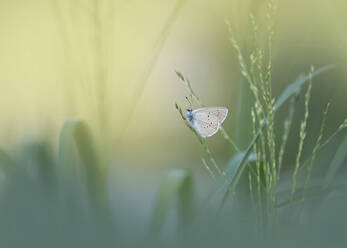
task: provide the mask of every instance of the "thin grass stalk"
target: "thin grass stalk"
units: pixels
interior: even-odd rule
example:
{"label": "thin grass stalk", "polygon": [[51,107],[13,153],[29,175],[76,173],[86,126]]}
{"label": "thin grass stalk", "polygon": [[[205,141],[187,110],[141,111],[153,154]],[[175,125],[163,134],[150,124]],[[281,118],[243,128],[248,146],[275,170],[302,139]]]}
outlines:
{"label": "thin grass stalk", "polygon": [[219,174],[219,175],[223,177],[225,181],[225,183],[229,184],[229,181],[227,175],[224,170],[221,169],[217,163],[212,155],[212,154],[205,140],[203,140],[203,146],[205,151],[208,156],[210,161],[215,168]]}
{"label": "thin grass stalk", "polygon": [[204,158],[201,158],[201,160],[203,164],[211,176],[212,178],[215,182],[216,183],[217,183],[217,179],[214,173],[209,166]]}
{"label": "thin grass stalk", "polygon": [[230,22],[227,19],[225,22],[228,28],[229,36],[229,40],[236,51],[237,53],[240,66],[241,70],[241,74],[246,78],[250,86],[250,88],[254,95],[257,100],[258,97],[258,90],[256,86],[252,77],[252,74],[249,72],[248,71],[241,49],[237,41],[234,37],[233,29]]}
{"label": "thin grass stalk", "polygon": [[250,195],[252,206],[253,209],[255,207],[255,203],[254,194],[252,182],[253,182],[252,175],[250,171],[249,170],[248,175],[249,187]]}
{"label": "thin grass stalk", "polygon": [[[254,38],[254,42],[255,50],[258,52],[250,55],[250,61],[251,63],[249,72],[245,63],[243,55],[239,45],[237,41],[234,37],[233,30],[230,23],[226,21],[228,28],[230,36],[229,40],[237,53],[242,75],[245,77],[249,84],[250,89],[252,92],[255,99],[255,107],[258,120],[259,118],[260,126],[264,124],[265,119],[264,117],[265,115],[263,110],[264,108],[261,101],[259,96],[258,89],[259,85],[263,85],[263,94],[265,91],[263,76],[262,71],[262,65],[261,67],[263,57],[262,54],[262,50],[258,47],[257,40],[257,30],[258,28],[253,16],[251,13],[250,17],[253,28]],[[265,187],[267,193],[271,183],[270,173],[270,166],[266,159],[266,145],[267,141],[264,134],[262,129],[260,135],[262,146],[262,156],[264,167],[264,171],[266,175],[266,185]],[[257,80],[255,69],[256,68],[258,69],[258,80]],[[270,206],[267,203],[266,207]],[[257,83],[259,79],[260,83]]]}
{"label": "thin grass stalk", "polygon": [[[318,152],[320,151],[326,146],[342,131],[346,128],[347,128],[347,119],[345,119],[339,126],[335,131],[335,132],[328,137],[320,146],[317,151]],[[305,160],[305,161],[299,170],[300,171],[308,166],[310,161],[312,157],[312,155]]]}
{"label": "thin grass stalk", "polygon": [[241,68],[241,73],[248,81],[251,86],[252,89],[254,84],[254,83],[248,71],[246,64],[244,60],[244,57],[241,51],[241,49],[237,41],[234,37],[233,29],[230,22],[227,19],[225,22],[228,28],[229,36],[229,40],[236,51],[238,56],[239,63]]}
{"label": "thin grass stalk", "polygon": [[347,119],[345,119],[343,123],[341,123],[337,130],[321,145],[320,149],[324,148],[328,143],[330,143],[333,138],[344,129],[347,128]]}
{"label": "thin grass stalk", "polygon": [[66,64],[67,77],[67,81],[64,85],[66,89],[65,93],[66,99],[66,111],[69,116],[75,116],[78,110],[78,97],[72,93],[78,88],[79,92],[88,100],[83,102],[84,106],[87,106],[90,111],[94,115],[97,111],[94,101],[90,101],[90,99],[93,95],[92,82],[91,78],[84,78],[85,74],[85,71],[82,72],[79,65],[84,61],[82,56],[76,48],[78,41],[74,35],[73,25],[70,15],[78,11],[87,9],[89,15],[91,14],[89,6],[87,8],[80,3],[74,2],[62,4],[64,2],[56,0],[52,1],[53,7],[58,20],[58,24],[62,35],[65,60]]}
{"label": "thin grass stalk", "polygon": [[[249,84],[250,89],[252,92],[255,98],[256,104],[256,112],[258,116],[259,119],[264,119],[260,116],[263,116],[263,108],[259,98],[258,89],[256,83],[255,73],[254,70],[254,66],[259,59],[259,57],[254,56],[256,55],[251,55],[251,72],[249,73],[245,63],[243,55],[239,45],[237,41],[234,37],[233,29],[231,24],[227,19],[225,22],[228,28],[229,36],[229,40],[236,51],[237,53],[240,66],[241,70],[241,74],[245,77]],[[257,26],[254,20],[254,17],[251,13],[250,17],[251,21],[254,31],[254,45],[257,46]],[[263,142],[265,145],[263,133],[261,133],[262,144]]]}
{"label": "thin grass stalk", "polygon": [[322,122],[320,129],[318,138],[317,138],[315,146],[312,153],[312,156],[310,164],[307,168],[307,172],[305,181],[304,186],[302,198],[301,202],[301,206],[299,212],[299,216],[300,218],[303,209],[305,198],[309,185],[311,176],[315,161],[317,153],[321,144],[322,139],[323,137],[326,126],[326,121],[328,113],[330,107],[330,103],[328,103],[323,113],[323,117]]}
{"label": "thin grass stalk", "polygon": [[273,184],[271,188],[272,206],[273,208],[276,203],[277,182],[276,153],[276,147],[275,138],[276,140],[274,124],[275,113],[274,108],[275,110],[275,101],[272,97],[272,89],[271,85],[272,77],[272,53],[273,39],[275,34],[274,27],[274,15],[276,11],[276,7],[273,0],[268,1],[268,14],[267,12],[268,20],[268,63],[266,71],[266,75],[265,79],[268,97],[268,102],[266,103],[268,111],[269,123],[267,127],[268,133],[268,142],[271,161],[272,179],[271,179]]}
{"label": "thin grass stalk", "polygon": [[[275,144],[274,121],[274,99],[272,99],[271,79],[272,63],[272,43],[274,35],[274,31],[273,18],[275,10],[275,6],[273,1],[268,1],[268,11],[267,16],[269,21],[268,30],[268,63],[265,70],[265,75],[263,75],[263,57],[264,51],[259,47],[257,51],[258,57],[258,62],[257,66],[259,75],[259,81],[258,85],[262,92],[263,99],[268,118],[267,132],[266,142],[268,145],[268,149],[270,157],[269,161],[265,160],[267,178],[268,178],[269,193],[274,194],[276,186],[271,184],[276,184],[276,169],[275,150],[276,144]],[[257,32],[256,25],[253,17],[251,20],[254,28],[254,32]],[[263,153],[266,154],[265,148]],[[275,199],[273,195],[273,202]],[[264,140],[265,143],[265,137]]]}
{"label": "thin grass stalk", "polygon": [[[265,119],[265,114],[264,112],[262,103],[259,97],[259,90],[260,82],[262,79],[261,72],[262,74],[262,66],[261,66],[263,58],[262,55],[262,50],[259,45],[258,28],[258,26],[256,22],[253,14],[251,12],[250,17],[250,19],[253,31],[254,41],[254,51],[251,55],[250,58],[251,64],[251,68],[250,73],[255,86],[251,89],[253,92],[256,101],[257,107],[258,105],[256,113],[257,115],[258,120]],[[256,69],[258,70],[258,75],[256,70]]]}
{"label": "thin grass stalk", "polygon": [[268,23],[268,63],[266,72],[266,76],[265,78],[268,85],[267,85],[270,95],[272,95],[271,81],[272,61],[272,53],[273,41],[275,34],[274,22],[276,11],[276,6],[274,2],[274,0],[269,0],[267,5],[268,9],[267,15]]}
{"label": "thin grass stalk", "polygon": [[[250,14],[250,19],[253,31],[254,43],[254,52],[250,55],[251,66],[250,73],[254,84],[251,89],[255,98],[255,107],[256,111],[252,113],[252,119],[254,123],[257,119],[259,122],[259,126],[261,126],[265,119],[264,107],[263,106],[259,96],[259,89],[261,84],[262,78],[262,66],[261,66],[263,58],[262,55],[262,50],[259,45],[258,30],[258,26],[256,22],[253,13]],[[259,202],[261,211],[262,213],[262,199],[260,187],[259,183],[260,181],[260,163],[259,159],[262,158],[263,164],[267,164],[266,155],[266,148],[265,144],[266,142],[264,133],[261,130],[260,138],[261,146],[256,163],[258,176],[257,178],[258,184],[258,194],[260,198]],[[265,189],[269,188],[267,187],[269,179],[266,179],[266,184]],[[268,171],[265,165],[264,171]],[[256,69],[259,71],[257,75]]]}
{"label": "thin grass stalk", "polygon": [[[266,102],[265,103],[267,111],[268,120],[267,131],[267,141],[270,158],[269,162],[270,172],[268,172],[272,175],[269,175],[270,179],[270,183],[269,188],[271,189],[270,192],[271,196],[275,191],[276,193],[276,183],[277,179],[276,172],[276,152],[275,150],[276,146],[275,142],[274,121],[274,101],[271,96],[271,86],[267,91],[268,97]],[[276,199],[271,199],[274,201]],[[272,198],[276,197],[272,196]]]}
{"label": "thin grass stalk", "polygon": [[[253,88],[253,92],[256,100],[256,110],[257,118],[261,126],[265,120],[265,114],[264,109],[267,106],[263,106],[258,94],[260,88],[262,92],[263,100],[268,90],[264,89],[266,84],[263,75],[263,63],[264,55],[263,49],[259,46],[258,41],[259,43],[258,36],[258,26],[256,22],[253,14],[251,14],[250,17],[251,24],[253,28],[254,40],[255,44],[254,45],[254,50],[255,58],[251,57],[251,75],[253,79],[254,84]],[[262,131],[260,136],[262,147],[262,158],[264,166],[264,171],[266,174],[266,181],[267,189],[269,189],[269,185],[270,179],[269,177],[270,173],[270,168],[269,163],[266,155],[267,151],[265,143],[268,143],[268,137],[266,137]],[[271,70],[266,73],[270,75]],[[254,67],[257,69],[257,73],[255,72]],[[271,81],[271,76],[267,78]],[[271,84],[269,80],[268,85]],[[271,66],[267,67],[271,69]]]}
{"label": "thin grass stalk", "polygon": [[230,22],[226,19],[226,24],[228,28],[229,36],[229,40],[236,51],[237,53],[242,75],[246,78],[249,84],[251,90],[257,102],[261,102],[259,100],[258,90],[257,87],[255,83],[254,72],[254,68],[253,64],[255,64],[255,62],[259,60],[255,55],[251,55],[251,72],[248,71],[242,52],[237,40],[236,40],[234,36],[233,29]]}
{"label": "thin grass stalk", "polygon": [[288,138],[291,128],[295,111],[296,108],[297,96],[295,96],[290,100],[288,115],[284,123],[283,135],[282,136],[282,141],[279,153],[278,160],[278,166],[277,181],[281,180],[280,179],[280,175],[282,166],[283,159],[287,144]]}
{"label": "thin grass stalk", "polygon": [[94,82],[96,93],[96,108],[96,112],[98,123],[98,129],[100,136],[100,143],[101,147],[100,151],[103,154],[102,159],[102,166],[105,167],[108,162],[109,153],[108,149],[110,140],[108,134],[109,129],[107,113],[107,87],[106,89],[107,81],[106,77],[105,52],[105,43],[103,39],[105,33],[104,30],[104,24],[102,19],[100,1],[96,0],[93,0],[92,4],[91,13],[92,18],[93,22],[93,37],[94,59],[95,77]]}
{"label": "thin grass stalk", "polygon": [[[260,149],[258,152],[258,148],[257,144],[254,144],[254,151],[256,163],[256,173],[257,191],[257,195],[259,211],[258,218],[258,223],[262,223],[262,218],[263,210],[262,201],[261,184],[260,165],[260,157],[261,159]],[[251,113],[252,117],[253,129],[253,136],[256,136],[257,125],[255,124],[257,123],[254,109],[252,109]]]}
{"label": "thin grass stalk", "polygon": [[[269,184],[269,180],[267,174],[267,173],[269,170],[267,161],[267,157],[266,142],[265,135],[263,130],[261,130],[260,134],[261,152],[261,156],[263,167],[264,172],[265,176],[265,181],[266,187],[267,189]],[[258,118],[259,126],[265,125],[264,124],[266,119],[259,117],[260,115],[258,106],[256,104],[256,113],[258,112],[257,116]],[[260,118],[262,119],[259,119]]]}
{"label": "thin grass stalk", "polygon": [[[251,12],[250,17],[250,19],[253,30],[254,42],[254,51],[251,55],[250,58],[251,66],[250,73],[252,80],[254,84],[251,89],[255,98],[256,106],[257,111],[255,112],[257,115],[257,119],[261,121],[261,120],[265,119],[265,114],[264,112],[262,103],[259,96],[259,87],[261,79],[261,66],[263,58],[262,57],[261,53],[261,49],[259,45],[258,30],[258,26],[256,22],[253,14]],[[260,77],[258,78],[257,79],[257,74]],[[256,69],[258,70],[258,74],[257,73]]]}
{"label": "thin grass stalk", "polygon": [[153,52],[149,59],[149,63],[147,63],[145,68],[139,80],[139,85],[135,91],[133,95],[132,105],[131,105],[126,118],[125,119],[124,124],[122,130],[125,130],[133,116],[140,99],[148,82],[150,76],[157,63],[159,57],[161,53],[165,43],[175,22],[176,22],[178,16],[187,0],[177,0],[176,4],[174,8],[171,12],[167,20],[164,24],[160,32],[157,40],[154,45]]}
{"label": "thin grass stalk", "polygon": [[305,115],[300,128],[300,136],[298,152],[297,154],[295,167],[292,179],[292,180],[291,200],[293,199],[296,189],[296,182],[297,176],[300,166],[300,161],[304,143],[306,136],[306,132],[307,122],[309,114],[309,108],[308,110],[310,98],[312,86],[312,76],[314,69],[312,65],[311,70],[309,76],[309,83],[308,88],[305,95]]}
{"label": "thin grass stalk", "polygon": [[[256,83],[256,79],[254,71],[254,65],[257,61],[258,73],[259,71],[259,81],[258,85],[260,85],[263,92],[263,98],[267,104],[268,120],[269,127],[267,129],[268,139],[270,136],[270,142],[265,141],[265,138],[263,132],[261,132],[261,141],[263,145],[262,147],[265,167],[264,170],[266,173],[266,183],[268,186],[270,182],[274,181],[270,177],[270,163],[267,163],[266,159],[266,155],[265,143],[269,143],[269,149],[272,161],[274,161],[275,155],[275,138],[273,128],[273,124],[274,102],[271,98],[271,84],[270,82],[271,78],[270,76],[267,78],[268,82],[266,84],[263,79],[262,68],[262,50],[255,45],[257,51],[257,58],[252,53],[250,57],[251,63],[250,73],[248,72],[240,47],[237,41],[234,37],[232,28],[230,23],[226,21],[230,35],[230,40],[232,45],[236,51],[238,55],[239,62],[241,69],[241,73],[247,80],[255,98],[258,118],[260,119],[263,114],[263,107],[258,94],[258,88]],[[257,41],[257,31],[258,29],[253,15],[251,13],[250,18],[253,29],[255,44]],[[275,162],[272,162],[272,174],[276,175],[275,174]],[[271,74],[271,58],[270,60],[267,75]],[[267,85],[267,89],[265,89],[265,84]],[[267,187],[268,189],[271,187]]]}
{"label": "thin grass stalk", "polygon": [[[257,183],[258,197],[261,198],[260,183],[261,183],[260,180],[260,156],[261,158],[259,151],[258,153],[258,148],[257,144],[254,144],[254,146],[253,150],[255,155],[256,166],[256,170],[257,178],[256,176]],[[253,108],[251,112],[252,117],[253,131],[253,136],[256,136],[256,129],[257,131],[256,121],[255,112]]]}

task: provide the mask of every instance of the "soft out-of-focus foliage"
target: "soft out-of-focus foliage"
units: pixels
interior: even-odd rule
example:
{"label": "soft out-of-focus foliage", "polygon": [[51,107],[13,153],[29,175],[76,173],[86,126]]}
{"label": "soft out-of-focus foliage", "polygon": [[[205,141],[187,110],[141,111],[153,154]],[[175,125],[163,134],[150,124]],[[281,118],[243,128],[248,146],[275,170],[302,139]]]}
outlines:
{"label": "soft out-of-focus foliage", "polygon": [[[66,171],[59,173],[59,166],[65,166],[55,161],[48,145],[42,142],[31,142],[20,147],[14,162],[8,158],[1,160],[1,166],[14,166],[11,171],[0,170],[6,180],[2,182],[0,209],[1,222],[0,227],[1,246],[9,247],[127,247],[210,247],[218,244],[219,247],[228,247],[232,244],[238,246],[255,247],[306,247],[310,245],[317,247],[342,247],[347,241],[344,232],[347,220],[344,207],[347,202],[346,195],[346,184],[337,185],[324,192],[318,193],[320,188],[307,201],[303,220],[299,223],[290,218],[291,205],[279,206],[279,221],[285,229],[271,230],[271,235],[265,231],[257,228],[257,215],[251,205],[229,204],[216,213],[216,201],[208,202],[194,197],[196,184],[188,171],[176,169],[169,172],[159,191],[156,208],[153,201],[153,218],[145,223],[146,231],[128,220],[132,215],[131,208],[121,209],[114,205],[113,214],[93,204],[88,198],[93,196],[83,174],[86,164],[81,163],[80,173],[72,174]],[[85,150],[77,155],[78,160],[87,155]],[[83,128],[83,123],[69,122],[65,125],[76,124]],[[66,176],[73,181],[60,180]],[[73,198],[64,197],[73,193]],[[106,205],[111,204],[107,199]],[[123,215],[116,214],[121,211]]]}
{"label": "soft out-of-focus foliage", "polygon": [[102,204],[94,204],[95,199],[105,198],[106,188],[99,189],[106,182],[101,182],[98,173],[89,174],[90,166],[97,166],[96,159],[92,159],[94,151],[83,148],[92,147],[94,144],[90,137],[89,131],[83,122],[72,121],[65,124],[61,134],[60,145],[61,149],[58,161],[53,156],[50,145],[41,141],[27,143],[20,146],[13,161],[9,157],[1,160],[1,172],[3,176],[0,205],[2,222],[0,226],[1,230],[1,246],[6,247],[70,247],[82,247],[108,246],[114,244],[114,227],[113,220],[108,211],[108,199],[103,199]]}
{"label": "soft out-of-focus foliage", "polygon": [[[178,157],[193,159],[198,157],[199,150],[181,127],[171,106],[174,101],[185,102],[185,94],[175,74],[175,70],[180,71],[190,79],[204,103],[208,105],[224,105],[230,108],[230,116],[225,123],[227,129],[234,130],[239,126],[247,127],[243,120],[251,120],[250,116],[241,107],[245,100],[239,92],[241,79],[236,55],[228,41],[228,33],[223,21],[227,17],[233,25],[241,46],[248,49],[251,42],[249,20],[250,10],[257,16],[264,15],[266,1],[219,0],[215,1],[138,1],[105,0],[99,1],[35,0],[31,1],[16,0],[12,1],[0,1],[1,12],[0,41],[0,89],[3,94],[0,100],[1,128],[1,144],[12,144],[24,137],[35,137],[56,140],[60,126],[68,118],[75,117],[87,120],[93,130],[107,128],[107,133],[97,137],[112,144],[110,151],[127,160],[130,154],[135,151],[157,166]],[[328,1],[317,4],[313,1],[295,1],[278,0],[278,13],[276,17],[277,36],[274,42],[273,56],[274,62],[274,91],[278,94],[312,64],[318,67],[328,64],[337,64],[335,72],[318,79],[312,103],[318,109],[311,114],[313,122],[320,117],[318,107],[328,100],[332,100],[331,119],[339,122],[344,111],[343,104],[346,91],[345,80],[345,31],[342,24],[347,21],[340,10],[347,6],[339,0]],[[242,149],[251,138],[246,129],[238,139]],[[221,142],[213,140],[222,156],[227,147]],[[181,139],[188,145],[181,150]],[[143,165],[142,159],[130,162]],[[151,159],[155,154],[158,158],[157,163]],[[148,71],[152,71],[144,83]],[[290,136],[289,142],[296,142]],[[262,38],[266,34],[260,31]]]}

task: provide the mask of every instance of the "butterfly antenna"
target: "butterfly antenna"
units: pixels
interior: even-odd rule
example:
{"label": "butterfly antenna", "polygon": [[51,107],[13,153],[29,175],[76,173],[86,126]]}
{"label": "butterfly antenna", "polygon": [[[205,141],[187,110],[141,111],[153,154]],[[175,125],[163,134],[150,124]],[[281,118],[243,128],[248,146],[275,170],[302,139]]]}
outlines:
{"label": "butterfly antenna", "polygon": [[189,100],[187,96],[186,95],[186,100],[189,102],[190,106],[190,108],[192,108],[192,104],[190,100]]}
{"label": "butterfly antenna", "polygon": [[190,94],[191,102],[193,102],[193,94]]}

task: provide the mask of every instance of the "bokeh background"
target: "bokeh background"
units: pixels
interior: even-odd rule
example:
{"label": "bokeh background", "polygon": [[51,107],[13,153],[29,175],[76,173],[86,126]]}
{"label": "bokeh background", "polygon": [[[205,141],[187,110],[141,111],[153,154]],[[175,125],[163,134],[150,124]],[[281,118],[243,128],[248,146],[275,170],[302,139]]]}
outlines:
{"label": "bokeh background", "polygon": [[[195,141],[184,127],[173,106],[176,101],[184,107],[189,106],[185,100],[186,92],[174,72],[178,70],[190,79],[194,88],[206,104],[227,106],[230,110],[230,115],[225,124],[228,130],[234,130],[236,122],[233,118],[237,109],[240,76],[237,58],[228,40],[228,33],[224,20],[229,19],[237,28],[237,34],[244,40],[248,40],[245,34],[250,33],[247,23],[250,9],[262,9],[261,2],[255,4],[250,1],[135,1],[1,1],[0,79],[1,83],[1,145],[7,147],[27,138],[47,138],[56,143],[57,134],[66,118],[80,118],[88,121],[96,129],[100,118],[104,115],[115,158],[128,159],[132,158],[143,166],[152,167],[157,163],[164,164],[198,158],[199,148]],[[346,75],[346,19],[343,13],[344,3],[340,1],[278,1],[277,30],[273,55],[274,61],[274,87],[277,94],[301,73],[308,71],[310,64],[317,66],[334,63],[338,66],[334,71],[317,79],[312,102],[312,124],[319,117],[322,107],[329,99],[332,103],[332,122],[343,119],[345,113]],[[222,150],[225,145],[218,137],[212,139]],[[99,104],[105,113],[100,114]]]}
{"label": "bokeh background", "polygon": [[[175,73],[176,69],[189,78],[193,87],[204,103],[211,106],[227,106],[231,112],[225,122],[225,128],[232,133],[241,148],[245,148],[252,134],[241,135],[233,131],[238,129],[238,119],[241,75],[237,56],[230,43],[225,20],[229,20],[235,28],[236,35],[246,54],[250,39],[249,12],[261,13],[264,8],[263,1],[231,0],[149,0],[145,1],[133,0],[11,0],[0,0],[0,147],[12,155],[20,144],[34,140],[45,140],[51,145],[53,154],[57,154],[59,133],[65,120],[78,119],[83,120],[90,126],[102,152],[109,157],[111,162],[106,165],[112,186],[117,182],[119,189],[127,200],[125,205],[141,201],[144,207],[139,214],[147,213],[145,209],[150,207],[156,189],[167,169],[175,167],[190,168],[199,178],[201,186],[211,181],[200,162],[201,149],[191,132],[186,128],[174,106],[175,101],[185,108],[189,106],[185,99],[187,92]],[[322,0],[277,0],[278,9],[276,17],[276,33],[273,52],[273,81],[274,95],[279,96],[283,89],[313,65],[317,67],[335,63],[337,68],[314,79],[307,140],[312,144],[318,132],[322,109],[329,100],[332,104],[328,120],[327,132],[331,133],[346,116],[347,72],[347,18],[345,14],[347,3],[339,0],[326,1]],[[228,162],[233,148],[218,134],[209,140],[213,152],[221,164]],[[296,154],[299,133],[290,136],[289,154]],[[293,130],[298,130],[304,109],[298,108]],[[284,157],[289,167],[296,157]],[[285,110],[276,117],[281,121],[286,115]],[[303,105],[303,98],[298,99]]]}

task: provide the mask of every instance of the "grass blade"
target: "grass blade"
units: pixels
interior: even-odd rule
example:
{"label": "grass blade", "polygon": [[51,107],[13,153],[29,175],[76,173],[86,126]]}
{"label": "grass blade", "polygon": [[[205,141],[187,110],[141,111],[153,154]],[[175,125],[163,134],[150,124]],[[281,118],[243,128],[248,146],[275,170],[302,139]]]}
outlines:
{"label": "grass blade", "polygon": [[64,178],[64,182],[60,183],[66,183],[71,185],[75,185],[75,181],[82,180],[82,183],[86,185],[87,191],[93,206],[101,210],[106,210],[106,182],[104,172],[100,166],[100,162],[93,140],[91,133],[87,125],[81,121],[66,121],[61,131],[59,143],[59,164],[60,176]]}
{"label": "grass blade", "polygon": [[[301,88],[301,86],[309,80],[309,74],[306,74],[306,75],[298,79],[286,88],[276,102],[275,106],[275,110],[277,110],[292,96]],[[322,67],[312,73],[312,78],[313,78],[326,71],[333,69],[336,66],[334,65],[328,65],[323,67]]]}
{"label": "grass blade", "polygon": [[0,183],[2,186],[2,188],[4,188],[6,183],[8,183],[12,181],[13,179],[13,175],[14,175],[17,168],[16,164],[15,163],[11,157],[6,152],[1,149],[0,150]]}
{"label": "grass blade", "polygon": [[171,210],[175,203],[178,203],[178,216],[180,224],[182,224],[182,227],[189,223],[192,218],[194,197],[193,192],[193,181],[191,173],[186,170],[182,169],[172,169],[167,175],[160,187],[155,204],[152,219],[152,223],[151,230],[152,234],[158,234],[161,229],[170,210]]}
{"label": "grass blade", "polygon": [[238,106],[237,113],[235,134],[236,139],[236,143],[241,149],[245,149],[249,143],[252,137],[251,136],[252,132],[251,117],[249,114],[251,111],[252,105],[253,107],[254,98],[251,91],[250,92],[249,86],[245,80],[246,80],[243,76],[240,82],[239,97],[238,102]]}
{"label": "grass blade", "polygon": [[56,193],[56,176],[55,165],[52,152],[50,146],[46,142],[38,141],[32,141],[25,143],[20,147],[19,158],[19,164],[24,167],[24,171],[26,171],[35,181],[41,183],[42,191],[48,194]]}
{"label": "grass blade", "polygon": [[[153,52],[150,57],[148,62],[141,75],[140,74],[139,85],[135,90],[133,94],[134,97],[132,101],[133,102],[128,111],[129,114],[127,115],[125,120],[123,126],[122,130],[125,130],[127,126],[133,117],[135,111],[138,105],[140,99],[151,75],[153,70],[157,63],[159,57],[162,51],[171,31],[177,19],[187,0],[177,0],[176,3],[167,20],[164,24],[154,45]],[[124,139],[123,132],[121,135],[120,139]]]}
{"label": "grass blade", "polygon": [[328,169],[328,171],[324,180],[323,183],[322,189],[325,190],[327,189],[333,180],[336,173],[339,168],[347,156],[347,136],[346,136],[340,145]]}
{"label": "grass blade", "polygon": [[[318,197],[323,197],[327,195],[327,193],[335,191],[339,191],[346,192],[347,187],[347,184],[343,183],[342,184],[340,183],[341,184],[332,185],[328,187],[323,190],[321,189],[321,185],[312,185],[306,189],[305,188],[304,186],[300,187],[298,187],[294,197],[295,198],[291,199],[284,200],[280,202],[276,205],[276,208],[280,208],[285,207],[289,205],[294,204],[302,200],[302,196],[304,191],[306,190],[306,199]],[[291,189],[289,188],[285,190],[277,193],[280,195],[285,196],[291,193]]]}
{"label": "grass blade", "polygon": [[249,157],[252,152],[254,144],[256,143],[260,136],[261,131],[265,128],[265,123],[264,123],[251,142],[245,152],[240,162],[236,168],[236,170],[233,178],[230,179],[230,184],[231,192],[234,192],[236,187],[243,172],[245,168],[248,163]]}
{"label": "grass blade", "polygon": [[0,168],[3,172],[4,174],[11,173],[13,172],[15,168],[15,164],[11,157],[4,151],[0,149]]}
{"label": "grass blade", "polygon": [[[228,177],[228,178],[232,178],[235,175],[237,167],[238,166],[240,162],[243,158],[245,154],[245,152],[241,152],[241,153],[236,154],[226,167],[226,169],[225,171]],[[256,160],[254,153],[253,153],[248,156],[248,163],[255,162]]]}
{"label": "grass blade", "polygon": [[[247,164],[248,158],[249,156],[252,152],[254,144],[257,142],[262,131],[265,127],[267,123],[266,119],[261,127],[260,127],[252,141],[250,143],[244,154],[242,159],[237,167],[234,177],[230,179],[230,184],[225,187],[231,186],[231,192],[233,193],[245,168]],[[301,86],[309,80],[309,74],[308,74],[303,77],[295,81],[285,89],[279,98],[275,105],[275,111],[276,111],[292,96],[297,93],[297,92],[301,87]],[[334,68],[334,65],[329,65],[320,68],[313,73],[312,77],[319,75],[321,73],[331,69]]]}

